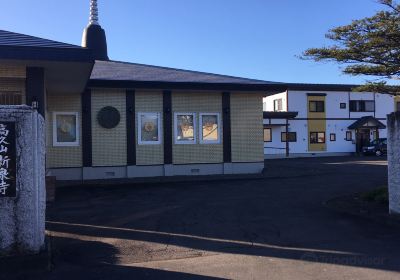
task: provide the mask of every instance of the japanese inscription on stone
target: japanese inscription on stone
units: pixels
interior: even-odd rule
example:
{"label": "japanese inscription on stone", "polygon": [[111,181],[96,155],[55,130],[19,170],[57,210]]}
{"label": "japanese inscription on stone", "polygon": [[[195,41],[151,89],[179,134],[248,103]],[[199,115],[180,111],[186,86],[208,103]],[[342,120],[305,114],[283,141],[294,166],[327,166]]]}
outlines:
{"label": "japanese inscription on stone", "polygon": [[0,122],[0,197],[16,197],[16,146],[15,123],[13,122]]}

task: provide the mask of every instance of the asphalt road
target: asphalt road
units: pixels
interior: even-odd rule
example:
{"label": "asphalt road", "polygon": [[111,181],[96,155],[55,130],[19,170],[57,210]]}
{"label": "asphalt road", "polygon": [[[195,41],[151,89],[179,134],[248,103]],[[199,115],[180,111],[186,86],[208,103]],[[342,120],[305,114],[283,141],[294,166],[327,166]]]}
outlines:
{"label": "asphalt road", "polygon": [[372,189],[386,184],[387,167],[384,158],[330,158],[267,160],[264,179],[146,184],[129,186],[75,187],[57,192],[57,202],[48,210],[47,227],[51,239],[53,272],[30,274],[30,278],[65,279],[278,279],[400,279],[400,233],[398,229],[378,224],[365,219],[338,213],[327,208],[323,203],[334,197]]}

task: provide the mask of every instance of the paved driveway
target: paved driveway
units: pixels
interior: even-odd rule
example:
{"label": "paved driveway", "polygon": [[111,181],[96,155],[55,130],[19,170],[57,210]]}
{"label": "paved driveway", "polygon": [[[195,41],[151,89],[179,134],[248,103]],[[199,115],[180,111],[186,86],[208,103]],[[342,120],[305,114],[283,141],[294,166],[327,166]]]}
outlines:
{"label": "paved driveway", "polygon": [[386,161],[375,158],[330,158],[275,160],[266,160],[266,176],[262,179],[203,182],[188,182],[124,186],[73,188],[59,191],[58,200],[50,210],[47,226],[52,240],[54,271],[46,276],[55,279],[209,279],[220,278],[253,279],[400,279],[400,233],[398,229],[382,226],[361,218],[347,216],[333,211],[324,206],[324,202],[333,197],[371,189],[386,184]]}

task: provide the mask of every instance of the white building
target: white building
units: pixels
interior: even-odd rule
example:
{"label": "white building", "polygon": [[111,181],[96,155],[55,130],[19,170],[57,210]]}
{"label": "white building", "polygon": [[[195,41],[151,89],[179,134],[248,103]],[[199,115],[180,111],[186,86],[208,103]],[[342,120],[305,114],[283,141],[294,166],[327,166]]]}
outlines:
{"label": "white building", "polygon": [[264,124],[264,153],[266,158],[289,156],[343,155],[357,152],[369,141],[378,138],[386,138],[386,116],[395,110],[397,103],[393,96],[386,94],[362,92],[352,92],[353,85],[289,84],[287,91],[263,98]]}

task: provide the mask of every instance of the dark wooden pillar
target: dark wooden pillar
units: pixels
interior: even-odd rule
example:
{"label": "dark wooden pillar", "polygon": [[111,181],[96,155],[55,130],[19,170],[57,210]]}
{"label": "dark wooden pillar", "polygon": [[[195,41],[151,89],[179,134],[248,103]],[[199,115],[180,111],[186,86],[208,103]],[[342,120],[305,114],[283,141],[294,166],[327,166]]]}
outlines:
{"label": "dark wooden pillar", "polygon": [[356,148],[356,152],[359,156],[360,152],[360,139],[359,139],[360,137],[358,131],[358,129],[355,129],[355,134]]}
{"label": "dark wooden pillar", "polygon": [[32,106],[33,102],[37,102],[37,109],[40,114],[45,118],[46,98],[45,80],[44,73],[44,68],[36,67],[27,67],[26,72],[26,103],[28,106]]}
{"label": "dark wooden pillar", "polygon": [[164,90],[163,95],[163,125],[164,135],[163,139],[164,143],[164,164],[172,164],[173,162],[172,140],[172,134],[173,136],[172,129],[173,129],[172,124],[172,95],[171,91]]}
{"label": "dark wooden pillar", "polygon": [[289,137],[288,135],[289,131],[288,127],[289,129],[289,121],[286,117],[286,132],[285,130],[286,136],[285,142],[286,146],[286,157],[289,157]]}
{"label": "dark wooden pillar", "polygon": [[127,165],[136,165],[136,131],[135,126],[136,122],[135,101],[135,91],[133,90],[127,90],[126,93],[126,118],[127,140]]}
{"label": "dark wooden pillar", "polygon": [[91,89],[87,89],[81,94],[82,114],[82,155],[83,167],[92,167],[92,131],[91,102]]}
{"label": "dark wooden pillar", "polygon": [[223,127],[223,157],[224,163],[228,163],[232,162],[232,158],[231,137],[231,111],[230,106],[231,100],[231,96],[230,92],[224,92],[222,93],[222,97]]}

